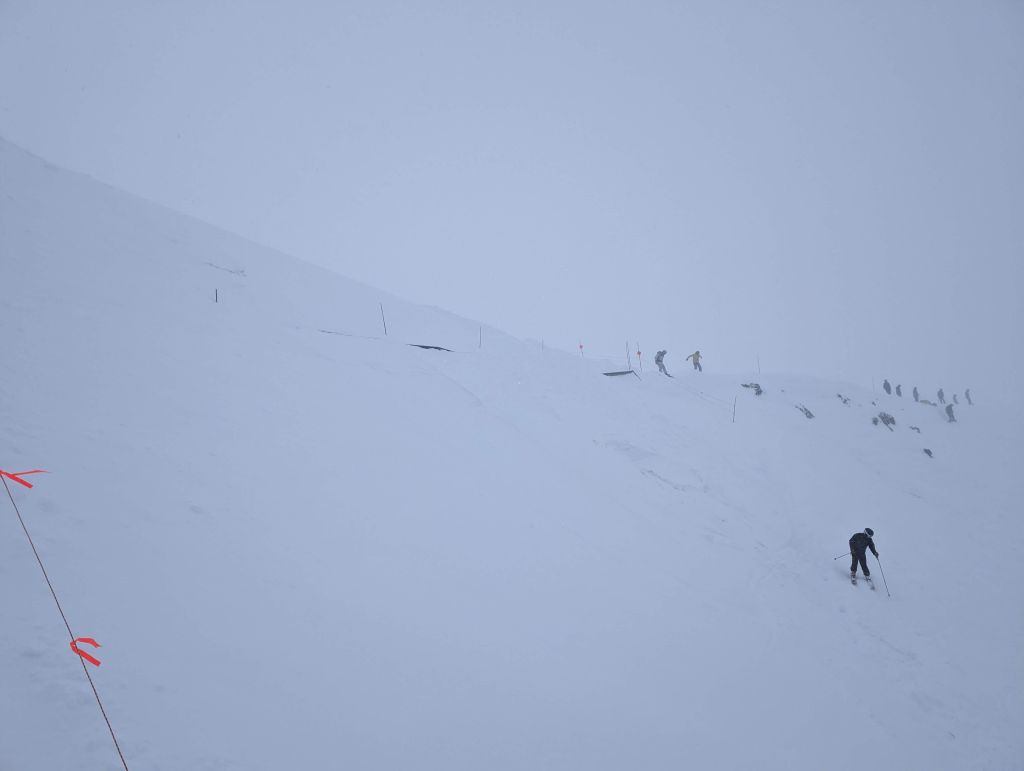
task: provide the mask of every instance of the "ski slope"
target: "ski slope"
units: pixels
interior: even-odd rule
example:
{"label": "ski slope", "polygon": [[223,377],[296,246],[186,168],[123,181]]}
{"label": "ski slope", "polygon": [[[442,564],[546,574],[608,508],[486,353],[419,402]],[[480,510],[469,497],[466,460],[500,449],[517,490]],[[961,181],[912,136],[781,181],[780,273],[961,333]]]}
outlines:
{"label": "ski slope", "polygon": [[[75,633],[101,642],[93,676],[130,768],[156,770],[402,769],[1021,769],[1024,698],[1020,420],[978,392],[952,425],[938,409],[832,382],[780,375],[693,373],[675,353],[665,361],[675,376],[602,377],[620,364],[554,351],[429,307],[413,305],[50,165],[0,141],[0,469],[47,469],[31,490],[9,484]],[[122,768],[65,628],[5,491],[0,491],[0,770]],[[891,598],[871,558],[877,591],[848,582],[847,538],[867,525],[874,528]],[[897,418],[894,432],[870,422],[882,409]],[[766,390],[760,398],[739,385],[754,379]]]}

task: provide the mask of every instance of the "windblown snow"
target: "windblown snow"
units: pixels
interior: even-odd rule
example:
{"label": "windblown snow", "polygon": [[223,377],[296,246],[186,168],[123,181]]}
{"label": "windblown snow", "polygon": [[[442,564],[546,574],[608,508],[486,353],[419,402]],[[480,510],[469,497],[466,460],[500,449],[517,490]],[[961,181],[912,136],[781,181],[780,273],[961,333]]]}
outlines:
{"label": "windblown snow", "polygon": [[[1020,419],[979,393],[958,407],[954,424],[938,408],[837,383],[795,377],[688,371],[679,350],[665,360],[674,376],[603,377],[623,364],[555,351],[432,308],[414,305],[65,171],[0,142],[0,470],[46,469],[31,490],[7,480],[75,634],[101,643],[91,672],[130,769],[202,771],[308,769],[1010,769],[1024,763],[1024,618],[1019,563],[1023,545]],[[122,768],[66,629],[5,490],[0,494],[0,769],[14,771]],[[867,526],[874,528],[885,576],[871,557],[876,590],[848,581],[847,538]],[[882,411],[896,418],[892,431],[871,421]]]}

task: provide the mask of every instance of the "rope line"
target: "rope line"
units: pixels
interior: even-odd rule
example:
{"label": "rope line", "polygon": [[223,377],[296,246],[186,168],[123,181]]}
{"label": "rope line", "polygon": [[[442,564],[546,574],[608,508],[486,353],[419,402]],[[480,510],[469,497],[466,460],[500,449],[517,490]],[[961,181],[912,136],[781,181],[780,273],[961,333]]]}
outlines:
{"label": "rope line", "polygon": [[[36,547],[5,478],[0,476],[6,491],[42,572],[68,632],[72,643],[76,638],[72,631],[64,611]],[[83,659],[79,657],[85,675],[91,687],[102,715],[107,725],[115,747],[125,770],[129,771],[127,763],[122,752],[111,724],[94,683]]]}

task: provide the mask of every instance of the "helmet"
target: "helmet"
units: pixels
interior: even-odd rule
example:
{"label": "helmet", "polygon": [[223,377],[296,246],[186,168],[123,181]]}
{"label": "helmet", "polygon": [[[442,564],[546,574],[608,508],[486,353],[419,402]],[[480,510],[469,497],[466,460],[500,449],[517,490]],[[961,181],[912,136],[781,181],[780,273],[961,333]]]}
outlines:
{"label": "helmet", "polygon": [[874,533],[874,531],[870,528],[865,528],[865,532],[869,537],[873,537]]}

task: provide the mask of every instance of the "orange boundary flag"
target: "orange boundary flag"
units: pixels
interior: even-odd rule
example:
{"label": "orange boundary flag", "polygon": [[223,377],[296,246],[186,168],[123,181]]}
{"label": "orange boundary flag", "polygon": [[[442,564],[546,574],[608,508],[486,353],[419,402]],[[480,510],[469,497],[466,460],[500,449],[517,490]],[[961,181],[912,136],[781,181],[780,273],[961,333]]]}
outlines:
{"label": "orange boundary flag", "polygon": [[88,653],[79,649],[76,644],[80,642],[98,648],[102,646],[94,639],[87,637],[81,637],[71,641],[70,646],[73,651],[82,658],[97,667],[101,665],[100,661]]}
{"label": "orange boundary flag", "polygon": [[0,469],[0,475],[8,478],[30,489],[34,486],[32,484],[20,478],[20,477],[31,474],[44,473],[50,473],[46,471],[37,469],[21,472],[8,472]]}

